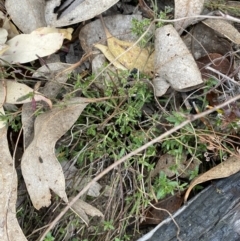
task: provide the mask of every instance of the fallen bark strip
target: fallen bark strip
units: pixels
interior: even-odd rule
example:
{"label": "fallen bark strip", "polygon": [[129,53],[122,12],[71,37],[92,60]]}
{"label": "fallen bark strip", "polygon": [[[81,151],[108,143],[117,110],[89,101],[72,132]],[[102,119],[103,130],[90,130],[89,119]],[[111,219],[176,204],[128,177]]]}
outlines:
{"label": "fallen bark strip", "polygon": [[173,215],[174,219],[179,226],[180,230],[179,239],[177,237],[177,232],[178,230],[171,218],[166,219],[150,232],[137,241],[174,241],[178,240],[187,241],[191,241],[195,240],[202,241],[218,241],[222,240],[233,241],[240,241],[240,171],[233,176],[213,182],[213,184],[200,193]]}

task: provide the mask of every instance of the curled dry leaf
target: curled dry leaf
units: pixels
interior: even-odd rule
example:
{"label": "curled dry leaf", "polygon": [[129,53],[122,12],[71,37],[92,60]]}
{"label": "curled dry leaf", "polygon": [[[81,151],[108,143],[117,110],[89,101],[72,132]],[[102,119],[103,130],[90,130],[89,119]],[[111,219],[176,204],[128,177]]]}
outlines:
{"label": "curled dry leaf", "polygon": [[17,1],[13,0],[6,0],[5,2],[5,6],[7,10],[8,13],[13,21],[17,26],[24,33],[29,33],[34,30],[40,27],[47,26],[45,19],[44,12],[45,4],[45,0],[30,0],[32,1],[26,0]]}
{"label": "curled dry leaf", "polygon": [[58,139],[68,131],[77,119],[87,104],[88,99],[80,98],[74,98],[62,104],[63,106],[56,107],[49,111],[38,116],[35,121],[34,132],[34,138],[33,140],[25,151],[22,158],[22,172],[29,195],[35,208],[38,209],[45,206],[49,206],[51,202],[51,195],[50,190],[53,191],[67,203],[67,197],[65,191],[65,180],[61,166],[55,155],[55,145]]}
{"label": "curled dry leaf", "polygon": [[187,17],[191,17],[189,18],[175,22],[174,25],[175,29],[179,32],[180,35],[184,30],[184,29],[190,25],[195,23],[195,22],[199,20],[196,18],[192,18],[192,16],[200,15],[203,9],[204,5],[204,0],[175,0],[175,12],[174,17],[175,19]]}
{"label": "curled dry leaf", "polygon": [[[107,28],[112,35],[124,41],[135,42],[138,38],[132,33],[131,28],[131,23],[133,19],[140,21],[143,19],[141,15],[134,14],[132,15],[126,15],[119,14],[115,15],[104,17],[104,21],[107,27]],[[85,52],[87,52],[91,51],[94,44],[99,43],[106,45],[107,45],[106,36],[106,35],[104,31],[103,25],[100,20],[101,19],[97,19],[97,20],[90,22],[84,26],[81,30],[79,34],[79,41],[80,39],[81,46]],[[101,42],[98,41],[101,40]]]}
{"label": "curled dry leaf", "polygon": [[11,64],[16,63],[26,63],[38,59],[38,57],[44,57],[49,55],[59,50],[62,45],[64,37],[64,34],[62,33],[52,31],[52,32],[44,34],[40,33],[36,30],[29,34],[21,34],[17,36],[6,42],[9,47],[3,54],[1,57],[2,61],[3,59],[2,64],[4,64],[4,61],[11,63]]}
{"label": "curled dry leaf", "polygon": [[[45,85],[41,90],[41,93],[48,98],[51,99],[55,98],[58,93],[63,86],[62,85],[68,80],[68,76],[71,71],[73,70],[65,71],[65,70],[72,66],[72,65],[59,62],[54,62],[56,63],[50,63],[49,62],[48,67],[44,65],[38,69],[34,72],[33,77],[38,78],[46,78],[48,81]],[[24,145],[24,149],[28,148],[27,147],[31,142],[33,138],[34,128],[34,124],[35,116],[34,114],[35,110],[33,109],[31,104],[27,103],[23,105],[22,110],[22,116],[21,114],[22,119],[23,133]]]}
{"label": "curled dry leaf", "polygon": [[165,80],[174,90],[185,92],[194,89],[203,84],[200,72],[196,63],[191,54],[177,32],[172,25],[167,25],[163,27],[156,30],[155,51],[155,73],[157,73],[159,82],[155,80],[154,84],[155,88],[156,95],[160,96],[166,93],[167,88],[163,89],[163,90],[159,88]]}
{"label": "curled dry leaf", "polygon": [[[69,2],[68,6],[67,6],[60,0],[48,0],[47,2],[46,0],[45,14],[45,18],[47,22],[47,25],[56,27],[60,27],[70,25],[84,21],[85,21],[94,17],[100,14],[108,9],[116,3],[119,1],[117,0],[97,0],[99,1],[93,0],[84,1],[82,0],[77,0]],[[57,14],[55,10],[57,6],[59,8]]]}
{"label": "curled dry leaf", "polygon": [[64,35],[62,36],[66,39],[71,40],[72,38],[72,36],[73,28],[61,29],[46,27],[41,27],[43,28],[39,28],[33,31],[32,34],[36,34],[41,35],[52,33],[60,33]]}
{"label": "curled dry leaf", "polygon": [[100,50],[109,61],[111,63],[112,63],[117,69],[126,70],[128,69],[124,66],[117,60],[116,59],[108,47],[109,46],[105,46],[100,44],[95,44],[94,46]]}
{"label": "curled dry leaf", "polygon": [[[200,161],[196,159],[191,160],[187,160],[187,158],[186,154],[183,154],[181,158],[181,160],[176,160],[176,157],[170,154],[167,153],[163,155],[162,154],[158,161],[154,169],[155,170],[152,170],[150,174],[151,178],[153,178],[159,174],[162,170],[168,177],[172,177],[176,175],[176,170],[178,174],[178,175],[183,178],[187,178],[190,176],[190,172],[200,165]],[[174,167],[177,167],[173,170],[171,169]]]}
{"label": "curled dry leaf", "polygon": [[[125,67],[130,70],[135,68],[139,70],[149,74],[153,74],[154,62],[154,53],[151,54],[151,51],[145,48],[141,48],[133,43],[125,41],[120,40],[111,35],[104,22],[101,17],[104,28],[107,39],[108,49],[103,52],[103,53],[107,59],[108,58],[110,62],[113,61],[112,64],[116,67],[117,67],[119,63]],[[94,46],[102,50],[105,46],[98,44]],[[117,64],[115,63],[118,62]]]}
{"label": "curled dry leaf", "polygon": [[16,216],[16,211],[17,189],[17,175],[14,166],[13,160],[8,148],[7,129],[5,126],[0,129],[0,153],[1,157],[0,166],[0,191],[1,195],[0,202],[0,241],[7,241],[11,240],[18,241],[27,241],[18,223]]}
{"label": "curled dry leaf", "polygon": [[0,101],[1,105],[6,102],[6,103],[17,104],[21,104],[31,102],[33,97],[35,101],[39,101],[42,100],[46,102],[50,107],[51,109],[52,105],[52,104],[50,100],[40,94],[41,93],[36,92],[31,88],[24,84],[9,80],[2,80],[0,83]]}
{"label": "curled dry leaf", "polygon": [[240,171],[240,157],[238,156],[231,156],[225,161],[214,167],[213,168],[194,179],[190,184],[190,185],[185,194],[184,201],[185,202],[187,201],[189,194],[195,185],[211,180],[220,178],[224,178],[234,174]]}
{"label": "curled dry leaf", "polygon": [[208,19],[203,21],[201,21],[209,27],[213,29],[236,44],[240,44],[240,34],[238,30],[229,22],[225,20],[217,19]]}

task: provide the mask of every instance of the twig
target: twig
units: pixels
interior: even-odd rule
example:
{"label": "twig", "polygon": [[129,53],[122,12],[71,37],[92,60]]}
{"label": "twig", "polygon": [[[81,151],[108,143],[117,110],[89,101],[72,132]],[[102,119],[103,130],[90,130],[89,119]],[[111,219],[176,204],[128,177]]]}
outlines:
{"label": "twig", "polygon": [[220,109],[229,104],[240,99],[240,95],[238,95],[230,99],[225,102],[199,114],[186,116],[187,120],[183,121],[180,125],[176,126],[154,139],[142,146],[133,151],[115,162],[104,170],[98,175],[89,182],[78,194],[75,198],[74,197],[61,212],[52,222],[42,235],[39,240],[39,241],[43,241],[48,232],[54,227],[61,218],[69,209],[82,195],[88,191],[92,184],[100,179],[110,171],[115,168],[122,163],[127,160],[131,157],[146,149],[154,144],[159,142],[164,138],[182,128],[188,124],[209,114],[217,110],[218,109]]}

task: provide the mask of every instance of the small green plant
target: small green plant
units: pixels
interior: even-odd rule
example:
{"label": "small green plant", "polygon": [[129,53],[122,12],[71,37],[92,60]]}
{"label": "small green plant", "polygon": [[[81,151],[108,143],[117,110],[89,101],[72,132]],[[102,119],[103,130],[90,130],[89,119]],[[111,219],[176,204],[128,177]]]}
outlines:
{"label": "small green plant", "polygon": [[49,232],[44,239],[44,241],[53,241],[56,239],[52,236],[51,232]]}
{"label": "small green plant", "polygon": [[114,230],[115,229],[113,225],[113,221],[104,221],[104,231]]}
{"label": "small green plant", "polygon": [[2,121],[7,125],[11,127],[14,132],[16,132],[20,130],[22,126],[21,121],[21,117],[20,112],[13,113],[11,112],[7,112],[7,110],[5,114],[2,114],[0,111],[0,121]]}
{"label": "small green plant", "polygon": [[[111,97],[112,95],[119,96],[119,98],[113,98],[101,103],[90,104],[86,107],[78,121],[77,125],[83,126],[82,131],[82,137],[78,144],[78,148],[75,148],[76,155],[81,150],[78,159],[78,164],[83,163],[86,159],[92,161],[103,157],[117,159],[146,143],[149,138],[141,129],[141,123],[142,109],[146,103],[153,101],[153,96],[146,83],[141,81],[136,81],[134,85],[130,87],[124,87],[128,84],[124,80],[122,84],[117,86],[109,82],[104,91],[104,95]],[[92,93],[83,89],[86,96],[89,97]],[[145,157],[148,158],[155,153],[153,149],[150,154]],[[87,147],[85,143],[89,143]]]}
{"label": "small green plant", "polygon": [[184,189],[187,185],[187,183],[185,183],[181,184],[181,183],[177,181],[173,181],[169,179],[168,178],[165,173],[161,171],[159,177],[155,179],[154,185],[155,193],[156,191],[156,196],[158,199],[162,199],[162,198],[166,197],[166,195],[170,194],[174,195],[174,192],[177,191],[183,191]]}
{"label": "small green plant", "polygon": [[240,16],[240,10],[239,5],[236,4],[238,3],[237,1],[235,5],[233,1],[233,4],[228,4],[228,1],[224,0],[213,0],[209,1],[206,1],[205,4],[206,7],[212,10],[219,10],[225,13],[236,16]]}
{"label": "small green plant", "polygon": [[[131,29],[134,34],[139,38],[142,36],[147,29],[151,23],[151,19],[144,18],[143,20],[133,19],[132,22],[132,27]],[[165,20],[169,19],[168,14],[172,12],[173,9],[169,7],[165,7],[165,10],[160,12],[158,15],[156,10],[156,17],[154,18],[158,19],[157,23],[156,24],[156,28],[160,28],[160,27],[164,26],[165,23],[162,21],[160,20]],[[148,44],[149,42],[153,36],[153,33],[148,32],[140,41],[140,46],[146,46],[147,42]]]}

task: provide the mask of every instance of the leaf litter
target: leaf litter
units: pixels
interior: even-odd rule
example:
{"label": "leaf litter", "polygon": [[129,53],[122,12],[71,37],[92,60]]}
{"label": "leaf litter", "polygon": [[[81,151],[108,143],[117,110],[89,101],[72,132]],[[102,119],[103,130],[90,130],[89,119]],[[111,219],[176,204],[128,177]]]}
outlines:
{"label": "leaf litter", "polygon": [[[114,31],[118,31],[117,24],[128,20],[126,28],[129,28],[129,16],[116,15],[111,22],[113,29],[111,30],[103,24],[107,46],[100,44],[98,36],[104,36],[103,29],[96,27],[94,35],[91,26],[100,24],[98,20],[88,24],[80,31],[80,41],[86,52],[94,46],[100,49],[108,60],[118,69],[130,71],[135,68],[152,77],[157,74],[153,81],[154,93],[159,97],[165,95],[169,89],[181,92],[197,89],[205,84],[194,58],[198,53],[190,52],[180,36],[184,29],[201,21],[193,16],[201,14],[204,1],[194,1],[184,0],[175,2],[175,18],[191,17],[174,23],[175,30],[170,24],[156,30],[155,51],[139,47],[133,39],[126,37],[123,41]],[[23,8],[18,4],[11,4],[11,0],[6,0],[6,7],[8,12],[18,28],[22,30],[25,34],[19,34],[7,17],[1,17],[6,23],[0,32],[1,38],[1,58],[5,63],[26,63],[50,55],[61,48],[64,38],[71,41],[72,29],[58,30],[54,28],[47,28],[46,26],[62,27],[90,19],[101,13],[118,1],[111,1],[100,5],[94,1],[68,1],[63,2],[59,0],[41,1],[37,3],[26,1],[24,10],[28,12],[29,18],[20,19],[19,11]],[[89,102],[94,102],[93,99],[76,98],[67,101],[59,102],[51,109],[33,119],[29,129],[34,135],[26,141],[24,153],[21,164],[22,172],[33,206],[38,209],[51,204],[51,191],[55,192],[63,201],[68,202],[63,171],[61,166],[55,155],[55,144],[73,125]],[[50,89],[54,92],[36,91],[32,88],[17,82],[3,79],[0,89],[2,105],[6,103],[20,104],[25,103],[23,108],[30,109],[32,101],[46,101],[51,108],[52,104],[49,99],[54,98],[59,91],[59,86],[55,81],[56,75],[52,75],[52,65],[49,72],[47,65],[42,68],[48,74],[47,78],[53,80],[46,84],[46,89]],[[16,221],[15,213],[16,191],[16,176],[12,158],[9,154],[9,150],[7,142],[5,122],[1,122],[3,137],[2,142],[6,151],[3,155],[9,159],[8,163],[12,163],[11,171],[11,186],[5,185],[8,190],[3,191],[4,195],[12,194],[4,202],[9,202],[11,217],[6,216],[6,210],[4,204],[2,208],[2,221],[6,217],[13,222],[7,225],[1,233],[4,240],[17,232],[19,240],[26,240]],[[208,180],[229,176],[238,171],[236,159],[231,156],[228,160],[211,169],[194,180],[190,185],[185,197],[185,201],[190,191],[195,185]],[[75,208],[86,224],[90,223],[87,215],[93,216],[97,215],[103,218],[104,214],[98,209],[82,200],[76,203]],[[224,27],[214,28],[209,19],[202,21],[233,42],[238,43],[237,37],[239,33],[234,28],[230,28],[226,21]],[[31,111],[27,117],[23,115],[23,125],[27,125],[24,119],[30,118],[35,112]],[[97,39],[88,41],[87,31]],[[65,83],[67,73],[59,83]],[[94,191],[95,196],[99,196],[99,189]],[[160,172],[162,168],[156,167],[155,172]],[[3,108],[1,106],[1,114],[5,115]],[[123,21],[116,21],[120,16]],[[1,171],[8,167],[3,165]],[[228,29],[230,33],[223,30]],[[10,174],[9,169],[6,173]],[[40,75],[36,75],[38,79]]]}
{"label": "leaf litter", "polygon": [[[55,155],[55,145],[58,139],[66,133],[71,127],[77,119],[83,110],[87,105],[87,99],[79,98],[75,98],[63,104],[66,106],[55,107],[50,111],[40,115],[36,118],[34,126],[34,139],[26,149],[22,158],[21,167],[24,179],[32,202],[35,208],[39,210],[42,207],[48,207],[51,203],[51,195],[50,190],[52,190],[67,203],[68,201],[65,191],[65,180],[60,163],[58,161]],[[49,171],[54,169],[54,172]]]}

